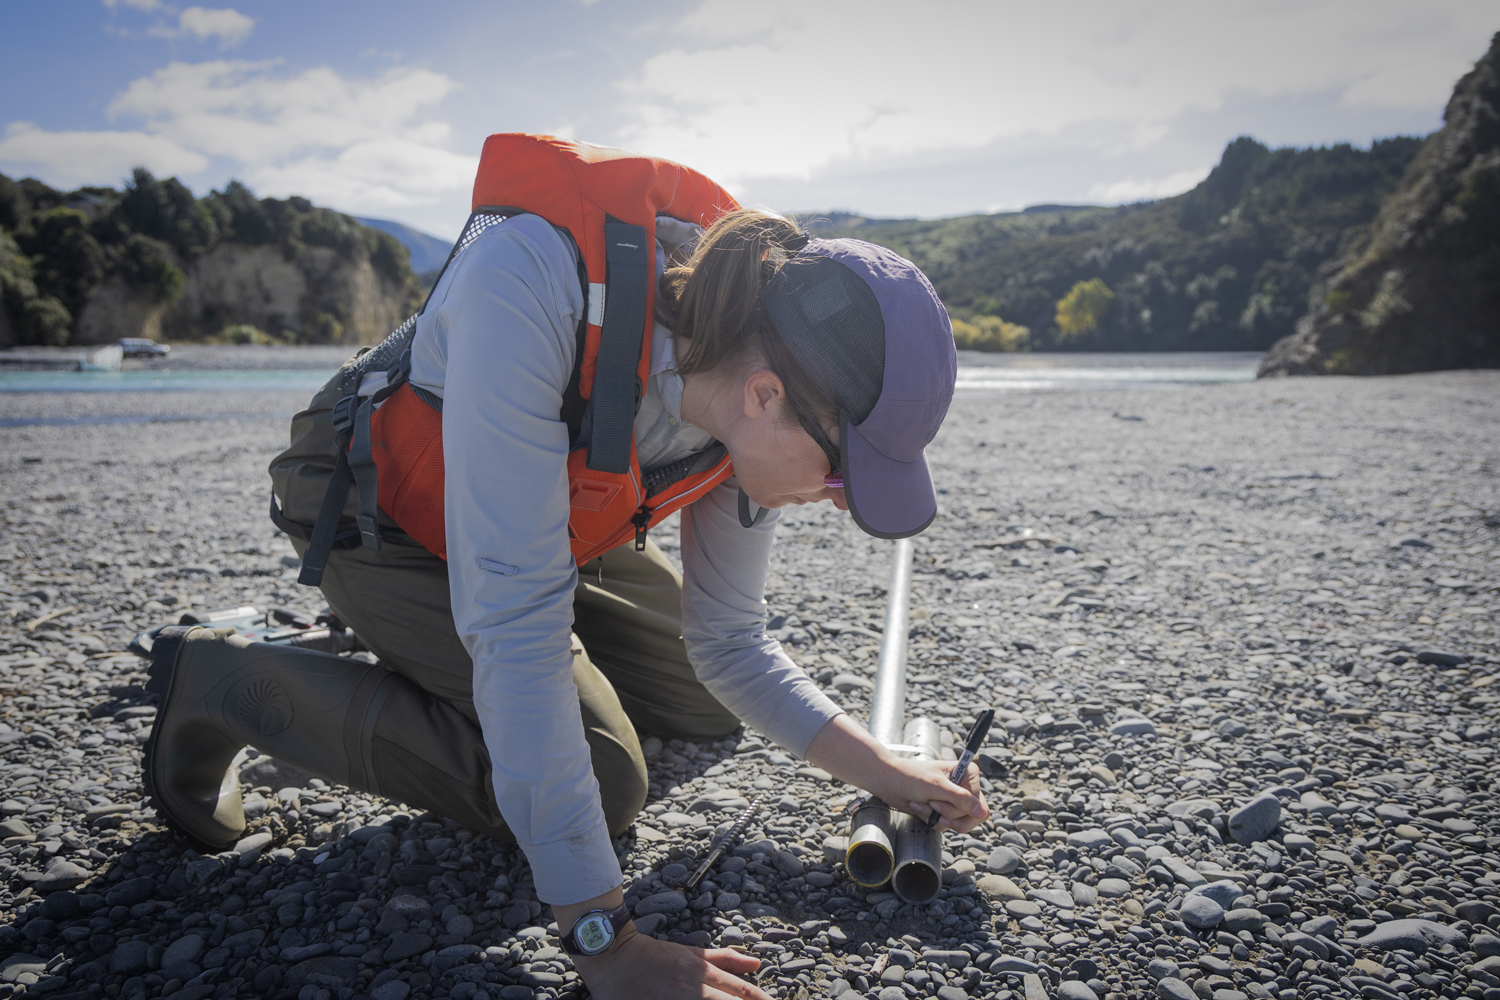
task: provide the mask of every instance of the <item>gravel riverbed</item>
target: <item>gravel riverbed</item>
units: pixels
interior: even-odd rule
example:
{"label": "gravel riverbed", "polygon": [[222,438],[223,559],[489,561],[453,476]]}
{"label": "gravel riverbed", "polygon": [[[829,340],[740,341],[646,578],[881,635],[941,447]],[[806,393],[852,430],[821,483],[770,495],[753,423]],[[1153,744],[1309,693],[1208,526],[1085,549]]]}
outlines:
{"label": "gravel riverbed", "polygon": [[[741,947],[763,959],[757,982],[777,997],[966,998],[1500,997],[1500,767],[1494,739],[1500,681],[1500,372],[1357,379],[1291,380],[1149,392],[1060,393],[959,400],[931,453],[943,509],[916,546],[908,707],[941,723],[946,755],[983,705],[1000,714],[981,760],[994,818],[969,836],[946,835],[944,890],[925,907],[853,886],[840,866],[851,789],[746,731],[707,746],[645,739],[653,784],[646,812],[618,846],[638,927],[673,940]],[[584,994],[521,855],[447,821],[314,779],[259,756],[242,765],[253,826],[236,850],[205,858],[189,850],[142,805],[139,754],[154,714],[140,659],[121,651],[134,632],[192,609],[243,604],[320,610],[316,592],[297,586],[291,546],[267,522],[265,465],[285,439],[285,393],[201,406],[237,417],[194,420],[184,394],[123,393],[100,397],[0,395],[0,677],[0,996],[426,1000],[575,997]],[[857,719],[867,711],[892,550],[828,509],[797,509],[786,516],[773,561],[769,627]],[[754,794],[764,798],[742,841],[690,898],[676,887],[695,859]],[[23,418],[68,414],[87,419],[20,426]]]}

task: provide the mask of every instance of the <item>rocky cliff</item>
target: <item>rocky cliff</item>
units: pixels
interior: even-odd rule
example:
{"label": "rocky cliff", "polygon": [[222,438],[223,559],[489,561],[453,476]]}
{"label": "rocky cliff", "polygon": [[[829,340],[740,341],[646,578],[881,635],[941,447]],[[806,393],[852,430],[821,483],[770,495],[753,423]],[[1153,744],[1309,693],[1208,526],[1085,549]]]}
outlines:
{"label": "rocky cliff", "polygon": [[1366,235],[1340,260],[1321,289],[1312,312],[1299,321],[1296,332],[1273,345],[1259,369],[1261,377],[1300,374],[1383,374],[1452,368],[1500,366],[1500,34],[1496,34],[1486,55],[1460,80],[1445,111],[1443,128],[1428,137],[1397,190],[1387,199]]}
{"label": "rocky cliff", "polygon": [[373,343],[383,338],[409,315],[414,307],[409,287],[378,272],[368,260],[351,260],[326,247],[308,246],[289,259],[281,247],[222,243],[185,267],[181,295],[169,305],[117,278],[99,285],[78,316],[71,344],[108,344],[124,336],[176,341],[211,338],[227,328],[247,324],[282,340],[303,343]]}

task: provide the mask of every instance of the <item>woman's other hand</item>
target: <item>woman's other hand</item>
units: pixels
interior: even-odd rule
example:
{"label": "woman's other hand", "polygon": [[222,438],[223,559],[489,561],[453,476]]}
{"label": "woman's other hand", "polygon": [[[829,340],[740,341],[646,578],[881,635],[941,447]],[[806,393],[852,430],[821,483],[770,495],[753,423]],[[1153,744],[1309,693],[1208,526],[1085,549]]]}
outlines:
{"label": "woman's other hand", "polygon": [[727,949],[699,949],[661,941],[630,929],[626,931],[618,943],[603,954],[592,957],[573,956],[575,965],[595,1000],[727,1000],[734,997],[749,1000],[771,1000],[767,993],[737,976],[755,972],[759,966],[758,959]]}

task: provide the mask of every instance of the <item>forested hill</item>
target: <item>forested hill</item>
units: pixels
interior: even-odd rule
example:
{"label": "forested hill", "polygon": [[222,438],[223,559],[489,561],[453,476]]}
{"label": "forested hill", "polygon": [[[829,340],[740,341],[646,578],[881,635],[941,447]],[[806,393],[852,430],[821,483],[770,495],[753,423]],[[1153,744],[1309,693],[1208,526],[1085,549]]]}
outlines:
{"label": "forested hill", "polygon": [[395,237],[301,198],[258,198],[236,181],[199,199],[175,178],[159,179],[139,167],[123,190],[92,186],[64,193],[30,177],[17,181],[0,174],[0,345],[102,343],[124,336],[316,343],[377,341],[409,314],[421,293],[406,249]]}
{"label": "forested hill", "polygon": [[1463,367],[1500,367],[1500,35],[1497,31],[1485,56],[1458,83],[1444,113],[1444,127],[1427,138],[1402,182],[1363,237],[1350,248],[1320,288],[1311,312],[1299,322],[1296,334],[1275,345],[1262,364],[1261,375],[1316,374],[1377,374]]}
{"label": "forested hill", "polygon": [[955,318],[959,344],[987,349],[1090,350],[1262,350],[1290,332],[1307,311],[1313,281],[1374,219],[1384,198],[1394,190],[1422,141],[1414,138],[1388,138],[1363,151],[1347,145],[1308,149],[1272,149],[1246,136],[1231,142],[1211,174],[1191,192],[1161,201],[1114,208],[1046,206],[1024,212],[933,220],[869,220],[843,214],[807,218],[821,236],[852,236],[891,247],[924,268]]}

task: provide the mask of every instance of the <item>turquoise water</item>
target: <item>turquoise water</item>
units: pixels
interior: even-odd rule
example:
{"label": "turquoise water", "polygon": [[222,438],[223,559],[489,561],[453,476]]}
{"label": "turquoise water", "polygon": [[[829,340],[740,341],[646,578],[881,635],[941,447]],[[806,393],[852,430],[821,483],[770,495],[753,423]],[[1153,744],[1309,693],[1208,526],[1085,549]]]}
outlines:
{"label": "turquoise water", "polygon": [[228,391],[301,390],[314,393],[334,374],[334,370],[301,370],[255,369],[251,370],[215,370],[87,372],[50,371],[0,371],[0,392],[34,392],[38,393],[85,392]]}
{"label": "turquoise water", "polygon": [[1214,353],[1190,352],[1115,354],[988,354],[960,351],[956,390],[960,397],[982,397],[1027,392],[1166,389],[1175,387],[1252,381],[1262,356],[1259,352]]}
{"label": "turquoise water", "polygon": [[[1121,354],[1042,354],[988,355],[961,351],[956,389],[963,396],[1006,395],[1019,392],[1149,389],[1253,381],[1260,353],[1213,354],[1203,353]],[[0,371],[0,393],[120,392],[317,390],[332,376],[333,370],[248,369],[244,370],[171,370],[104,372],[38,371]]]}
{"label": "turquoise water", "polygon": [[1174,386],[1216,384],[1253,381],[1257,367],[1251,366],[1202,368],[1186,367],[1165,367],[1011,368],[958,366],[956,392],[967,394],[1005,393],[1039,391],[1167,388]]}

